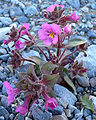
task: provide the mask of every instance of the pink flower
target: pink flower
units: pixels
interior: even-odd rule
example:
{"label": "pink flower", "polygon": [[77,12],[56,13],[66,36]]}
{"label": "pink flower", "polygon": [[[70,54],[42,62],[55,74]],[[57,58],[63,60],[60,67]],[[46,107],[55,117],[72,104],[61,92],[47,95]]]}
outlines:
{"label": "pink flower", "polygon": [[8,96],[8,105],[13,102],[15,98],[18,94],[20,91],[20,90],[16,88],[14,89],[12,88],[10,84],[6,81],[4,82],[3,83],[3,84],[6,89]]}
{"label": "pink flower", "polygon": [[31,97],[27,97],[23,104],[24,105],[19,105],[16,110],[16,112],[18,112],[22,115],[26,114],[28,111],[29,104],[30,98]]}
{"label": "pink flower", "polygon": [[[29,26],[29,24],[27,23],[25,23],[21,26],[20,27],[18,31],[19,33],[21,31],[21,33],[19,34],[24,35],[28,34]],[[25,28],[24,30],[20,31],[22,30],[20,29]]]}
{"label": "pink flower", "polygon": [[59,7],[64,8],[64,5],[52,4],[54,5],[50,5],[46,10],[46,11],[53,12],[55,8],[55,7]]}
{"label": "pink flower", "polygon": [[46,110],[48,110],[48,107],[53,110],[53,109],[57,107],[57,103],[55,102],[57,102],[55,98],[51,98],[43,91],[42,90],[42,94],[46,101],[45,106]]}
{"label": "pink flower", "polygon": [[23,47],[24,49],[25,44],[26,46],[25,42],[22,42],[19,40],[15,42],[15,48],[18,50],[22,49]]}
{"label": "pink flower", "polygon": [[9,39],[7,40],[3,39],[3,43],[7,45],[12,41]]}
{"label": "pink flower", "polygon": [[44,23],[41,27],[43,28],[38,31],[38,35],[41,40],[43,40],[43,42],[46,46],[50,46],[52,44],[56,44],[58,42],[58,38],[57,34],[61,34],[61,28],[59,27],[60,26],[54,23],[50,25],[48,23]]}
{"label": "pink flower", "polygon": [[74,21],[75,22],[77,22],[79,19],[79,15],[78,17],[74,11],[73,13],[70,17],[70,19]]}
{"label": "pink flower", "polygon": [[64,27],[64,31],[66,34],[71,31],[71,24],[69,25],[69,24]]}

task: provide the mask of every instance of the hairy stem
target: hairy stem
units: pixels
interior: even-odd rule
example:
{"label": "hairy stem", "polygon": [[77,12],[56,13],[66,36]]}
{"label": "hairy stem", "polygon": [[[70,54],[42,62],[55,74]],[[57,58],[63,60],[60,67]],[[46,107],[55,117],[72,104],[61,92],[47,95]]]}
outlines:
{"label": "hairy stem", "polygon": [[48,62],[48,57],[47,56],[39,46],[38,48],[45,57]]}
{"label": "hairy stem", "polygon": [[66,48],[65,48],[62,53],[58,60],[58,63],[60,61],[64,54],[66,50]]}
{"label": "hairy stem", "polygon": [[66,57],[68,57],[75,53],[75,52],[79,50],[77,49],[75,50],[71,53],[70,54],[65,56]]}

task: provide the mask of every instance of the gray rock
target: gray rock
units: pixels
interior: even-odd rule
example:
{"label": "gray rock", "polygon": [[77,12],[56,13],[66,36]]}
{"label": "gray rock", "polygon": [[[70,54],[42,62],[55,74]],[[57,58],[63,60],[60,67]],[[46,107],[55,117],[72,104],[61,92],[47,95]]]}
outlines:
{"label": "gray rock", "polygon": [[11,27],[3,27],[5,28],[0,28],[0,44],[3,43],[3,39],[7,39],[9,37],[4,34],[8,33],[10,31]]}
{"label": "gray rock", "polygon": [[[32,50],[31,50],[27,52],[23,51],[22,54],[22,56],[25,58],[27,58],[31,56],[36,56],[40,57],[39,52]],[[25,60],[24,65],[30,63],[26,61]]]}
{"label": "gray rock", "polygon": [[9,116],[9,114],[7,110],[2,106],[0,106],[0,116],[4,116],[5,119],[3,120],[8,120]]}
{"label": "gray rock", "polygon": [[84,56],[83,52],[80,52],[78,56],[77,55],[76,60],[78,60],[80,62],[82,59],[83,61],[83,66],[89,70],[86,71],[89,71],[96,72],[96,55],[95,57],[96,51],[96,45],[90,45],[88,48],[87,52],[86,50],[87,57],[84,57]]}
{"label": "gray rock", "polygon": [[85,89],[79,86],[77,89],[78,94],[79,92],[83,92],[84,90]]}
{"label": "gray rock", "polygon": [[57,107],[52,110],[50,108],[49,112],[50,112],[54,115],[61,115],[63,111],[63,107],[59,105]]}
{"label": "gray rock", "polygon": [[96,4],[91,4],[91,8],[95,10],[96,8]]}
{"label": "gray rock", "polygon": [[56,97],[56,99],[60,105],[61,105],[65,108],[67,108],[68,104],[68,103],[63,100],[62,98]]}
{"label": "gray rock", "polygon": [[8,60],[9,56],[9,54],[5,54],[7,55],[1,55],[0,58],[3,62],[4,60],[4,62]]}
{"label": "gray rock", "polygon": [[19,115],[18,120],[24,120],[24,116],[23,115]]}
{"label": "gray rock", "polygon": [[49,111],[44,111],[44,112],[40,109],[38,108],[36,104],[32,105],[32,107],[30,109],[30,110],[32,113],[33,119],[36,120],[52,120],[52,113],[48,112]]}
{"label": "gray rock", "polygon": [[52,116],[52,120],[68,120],[68,119],[64,112],[63,113],[62,115],[56,115]]}
{"label": "gray rock", "polygon": [[82,6],[86,5],[86,0],[80,0],[80,2]]}
{"label": "gray rock", "polygon": [[75,112],[75,118],[78,120],[82,120],[83,114],[83,108],[81,111],[78,109],[76,109]]}
{"label": "gray rock", "polygon": [[4,26],[8,26],[8,25],[12,24],[12,21],[10,17],[0,17],[0,20]]}
{"label": "gray rock", "polygon": [[91,115],[91,111],[87,109],[84,109],[83,113],[84,111],[83,116],[86,117],[88,116]]}
{"label": "gray rock", "polygon": [[17,20],[19,23],[28,23],[29,19],[25,16],[20,16],[22,17],[18,17]]}
{"label": "gray rock", "polygon": [[88,39],[84,37],[77,35],[72,35],[70,39],[76,39],[74,38],[79,39],[81,39],[87,41],[88,41]]}
{"label": "gray rock", "polygon": [[8,108],[8,98],[6,96],[2,96],[1,99],[1,104],[4,108]]}
{"label": "gray rock", "polygon": [[76,78],[79,84],[84,87],[88,87],[89,85],[89,78],[83,77],[85,76],[78,76],[80,75],[76,76]]}
{"label": "gray rock", "polygon": [[67,116],[67,117],[71,117],[71,110],[70,109],[66,109],[65,112]]}
{"label": "gray rock", "polygon": [[66,88],[57,84],[54,86],[55,95],[56,94],[59,98],[60,96],[63,100],[69,104],[70,104],[74,105],[77,100],[77,99],[73,93],[72,93]]}
{"label": "gray rock", "polygon": [[2,93],[3,95],[7,95],[6,89],[3,85],[2,89]]}
{"label": "gray rock", "polygon": [[65,2],[70,3],[68,4],[77,9],[79,9],[80,8],[80,4],[79,0],[68,0]]}
{"label": "gray rock", "polygon": [[94,77],[90,79],[90,83],[92,87],[95,87],[96,85],[96,77]]}
{"label": "gray rock", "polygon": [[92,120],[91,114],[90,116],[88,116],[87,115],[86,120]]}
{"label": "gray rock", "polygon": [[87,33],[87,34],[89,38],[96,38],[96,34],[91,30],[90,29]]}
{"label": "gray rock", "polygon": [[0,27],[1,29],[3,25],[1,21],[0,23]]}
{"label": "gray rock", "polygon": [[9,11],[10,12],[10,16],[13,18],[17,16],[19,16],[23,15],[23,14],[22,10],[18,7],[14,7],[16,6],[12,7],[11,7]]}
{"label": "gray rock", "polygon": [[70,108],[71,113],[75,111],[77,108],[74,106],[70,104],[68,106],[69,110]]}
{"label": "gray rock", "polygon": [[88,98],[92,99],[92,104],[93,102],[95,109],[96,107],[96,97],[94,96],[89,95],[91,96]]}
{"label": "gray rock", "polygon": [[6,79],[6,75],[0,71],[0,79],[4,82]]}
{"label": "gray rock", "polygon": [[87,27],[92,28],[93,28],[93,24],[89,21],[87,21]]}
{"label": "gray rock", "polygon": [[22,2],[18,2],[19,7],[24,10],[25,6]]}
{"label": "gray rock", "polygon": [[31,118],[25,117],[25,120],[33,120]]}
{"label": "gray rock", "polygon": [[8,54],[7,53],[7,51],[5,49],[1,48],[0,49],[0,55]]}
{"label": "gray rock", "polygon": [[85,7],[81,8],[82,11],[86,13],[90,12],[89,11],[89,8],[87,6],[83,6]]}
{"label": "gray rock", "polygon": [[94,0],[88,0],[89,3],[94,3],[96,1]]}
{"label": "gray rock", "polygon": [[35,6],[32,5],[24,9],[24,12],[26,16],[30,17],[34,16],[37,12],[37,10]]}
{"label": "gray rock", "polygon": [[9,116],[10,120],[14,120],[14,116],[16,116],[14,114],[10,114]]}
{"label": "gray rock", "polygon": [[2,88],[3,84],[1,80],[0,81],[0,88]]}
{"label": "gray rock", "polygon": [[4,116],[0,116],[0,120],[4,120]]}
{"label": "gray rock", "polygon": [[93,119],[95,120],[96,118],[96,114],[93,114]]}

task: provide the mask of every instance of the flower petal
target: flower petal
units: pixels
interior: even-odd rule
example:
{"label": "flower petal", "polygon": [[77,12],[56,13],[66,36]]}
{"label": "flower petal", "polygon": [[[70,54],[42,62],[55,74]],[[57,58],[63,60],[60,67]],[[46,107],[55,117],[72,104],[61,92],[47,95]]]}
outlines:
{"label": "flower petal", "polygon": [[47,46],[49,46],[53,43],[51,42],[52,40],[51,39],[47,39],[42,42]]}
{"label": "flower petal", "polygon": [[16,110],[16,112],[18,112],[22,115],[24,115],[27,111],[28,113],[28,109],[30,98],[31,97],[27,97],[23,104],[24,105],[19,105]]}
{"label": "flower petal", "polygon": [[39,39],[44,40],[48,38],[48,34],[45,30],[41,29],[38,31],[38,35]]}
{"label": "flower petal", "polygon": [[56,34],[53,38],[53,39],[52,43],[55,44],[58,42],[58,38]]}
{"label": "flower petal", "polygon": [[23,23],[25,24],[21,25],[18,31],[18,33],[21,29],[22,28],[24,27],[25,29],[21,31],[22,36],[23,35],[26,35],[28,32],[29,28],[29,24],[27,23]]}
{"label": "flower petal", "polygon": [[61,27],[58,25],[54,23],[52,25],[51,23],[52,31],[57,34],[61,34]]}
{"label": "flower petal", "polygon": [[55,8],[55,5],[50,5],[46,10],[46,11],[53,12]]}
{"label": "flower petal", "polygon": [[43,29],[47,31],[48,32],[52,32],[52,28],[51,27],[48,23],[44,23],[43,25],[42,23],[42,27],[41,25],[42,29]]}

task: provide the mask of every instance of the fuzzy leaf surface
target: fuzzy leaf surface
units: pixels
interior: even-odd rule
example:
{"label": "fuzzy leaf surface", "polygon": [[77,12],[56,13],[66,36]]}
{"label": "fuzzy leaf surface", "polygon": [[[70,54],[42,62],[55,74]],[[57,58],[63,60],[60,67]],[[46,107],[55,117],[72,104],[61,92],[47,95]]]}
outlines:
{"label": "fuzzy leaf surface", "polygon": [[52,63],[52,62],[48,62],[44,64],[43,65],[41,68],[41,72],[44,74],[49,74],[57,67],[59,66],[55,64]]}
{"label": "fuzzy leaf surface", "polygon": [[45,85],[50,88],[51,86],[51,88],[55,86],[54,85],[57,83],[59,76],[59,74],[55,74],[51,75],[43,75],[43,80]]}
{"label": "fuzzy leaf surface", "polygon": [[95,110],[94,112],[94,104],[92,104],[92,100],[88,98],[90,97],[87,95],[85,95],[81,97],[81,101],[84,106],[88,109],[93,111],[95,114],[96,112]]}

